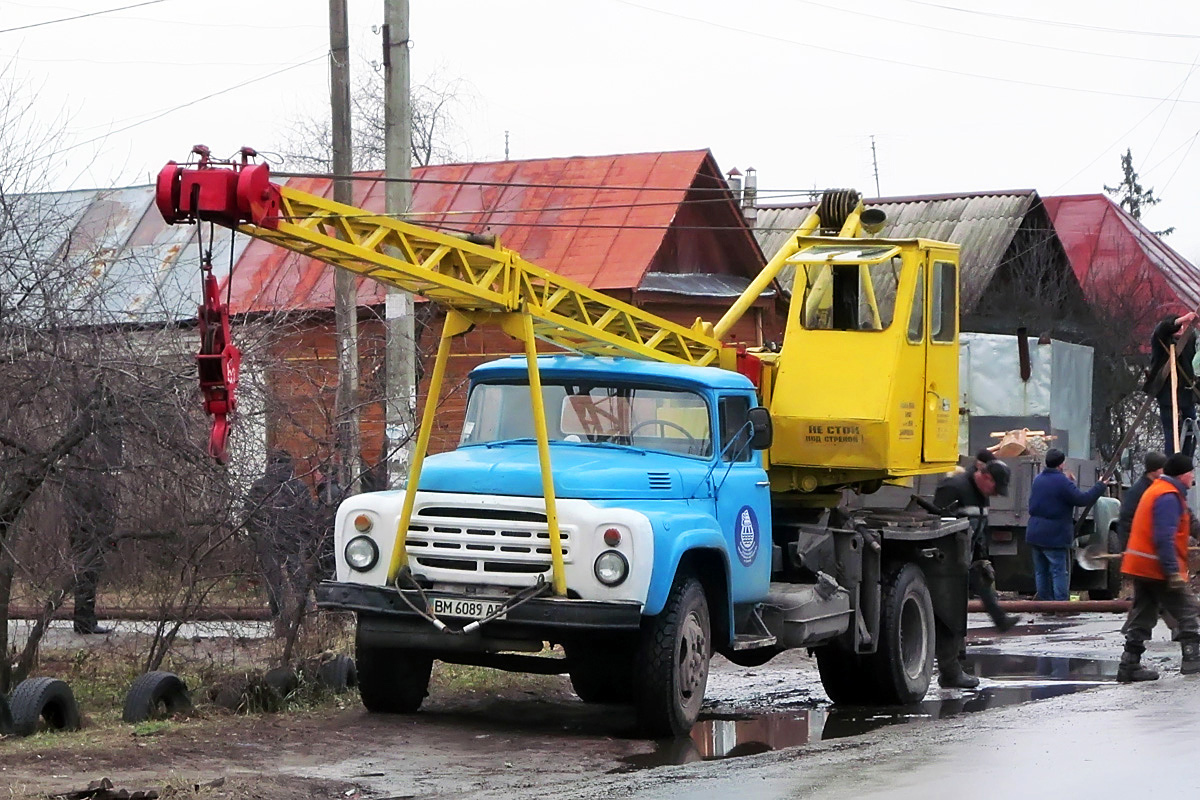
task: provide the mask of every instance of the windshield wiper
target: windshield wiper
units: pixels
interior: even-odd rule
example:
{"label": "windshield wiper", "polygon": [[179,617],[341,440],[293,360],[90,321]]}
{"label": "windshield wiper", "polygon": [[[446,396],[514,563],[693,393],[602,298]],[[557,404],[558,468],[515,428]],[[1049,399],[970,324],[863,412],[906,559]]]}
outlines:
{"label": "windshield wiper", "polygon": [[582,441],[580,442],[565,442],[580,447],[589,447],[615,449],[619,449],[625,451],[631,451],[644,454],[646,452],[645,448],[638,447],[630,444],[624,444],[608,441],[602,441],[588,442]]}

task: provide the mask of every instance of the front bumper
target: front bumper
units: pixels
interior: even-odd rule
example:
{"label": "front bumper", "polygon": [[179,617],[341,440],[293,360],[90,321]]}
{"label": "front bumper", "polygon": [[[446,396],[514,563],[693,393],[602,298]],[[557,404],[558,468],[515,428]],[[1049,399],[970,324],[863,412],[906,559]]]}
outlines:
{"label": "front bumper", "polygon": [[[507,612],[504,618],[491,621],[482,626],[487,633],[501,636],[525,638],[568,632],[636,632],[641,626],[641,604],[630,601],[603,601],[548,597],[540,597],[529,600]],[[324,580],[316,589],[316,602],[320,608],[355,612],[361,615],[404,622],[414,622],[433,630],[429,623],[411,609],[396,588]],[[423,601],[417,590],[404,590],[403,595],[414,605],[420,607]],[[448,624],[465,624],[466,620],[448,618]]]}

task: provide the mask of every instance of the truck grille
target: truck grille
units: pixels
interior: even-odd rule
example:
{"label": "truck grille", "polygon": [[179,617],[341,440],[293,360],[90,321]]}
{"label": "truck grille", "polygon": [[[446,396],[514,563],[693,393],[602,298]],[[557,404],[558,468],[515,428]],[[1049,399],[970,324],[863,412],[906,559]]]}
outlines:
{"label": "truck grille", "polygon": [[[515,576],[548,573],[552,565],[550,539],[545,513],[476,508],[435,507],[431,506],[414,512],[406,540],[409,559],[421,567],[495,576],[510,575]],[[570,563],[570,529],[559,524],[564,562]]]}

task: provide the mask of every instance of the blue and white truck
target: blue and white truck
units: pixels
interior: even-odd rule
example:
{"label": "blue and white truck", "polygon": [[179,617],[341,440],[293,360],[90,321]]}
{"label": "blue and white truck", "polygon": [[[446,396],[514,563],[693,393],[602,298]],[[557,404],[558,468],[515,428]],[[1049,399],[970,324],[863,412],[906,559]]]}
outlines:
{"label": "blue and white truck", "polygon": [[[909,703],[922,699],[930,683],[936,640],[953,642],[966,631],[967,523],[919,512],[851,510],[841,492],[873,493],[886,482],[952,469],[958,454],[958,247],[929,239],[873,239],[885,220],[853,191],[830,191],[718,322],[681,326],[533,265],[494,243],[445,234],[269,182],[268,168],[243,149],[240,162],[220,162],[198,147],[193,164],[168,164],[159,174],[156,202],[168,223],[214,222],[427,298],[446,313],[408,478],[402,489],[353,496],[341,504],[335,523],[336,577],[318,586],[319,606],[356,613],[358,679],[363,702],[372,712],[416,712],[426,695],[434,660],[568,675],[583,701],[632,703],[647,736],[682,735],[698,718],[713,652],[745,665],[761,664],[788,648],[813,648],[826,692],[837,702]],[[479,325],[495,325],[521,344],[525,355],[479,366],[472,372],[462,437],[456,450],[426,457],[452,339]],[[734,324],[787,266],[796,272],[784,339],[777,348],[747,348],[727,342]],[[236,361],[228,337],[200,354],[235,368],[202,372],[218,455],[236,390]],[[227,332],[227,311],[211,302],[213,315]],[[542,341],[571,354],[539,355]]]}

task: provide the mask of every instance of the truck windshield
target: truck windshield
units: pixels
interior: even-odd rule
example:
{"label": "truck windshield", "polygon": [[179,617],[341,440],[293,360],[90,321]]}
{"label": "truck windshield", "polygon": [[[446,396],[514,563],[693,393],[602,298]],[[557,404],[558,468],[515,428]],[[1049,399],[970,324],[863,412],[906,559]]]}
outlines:
{"label": "truck windshield", "polygon": [[[542,388],[550,440],[580,444],[597,443],[616,444],[698,457],[708,457],[713,452],[709,408],[704,398],[695,392],[612,383],[544,382]],[[468,402],[460,445],[482,444],[535,437],[529,386],[523,383],[481,383],[472,388]]]}

